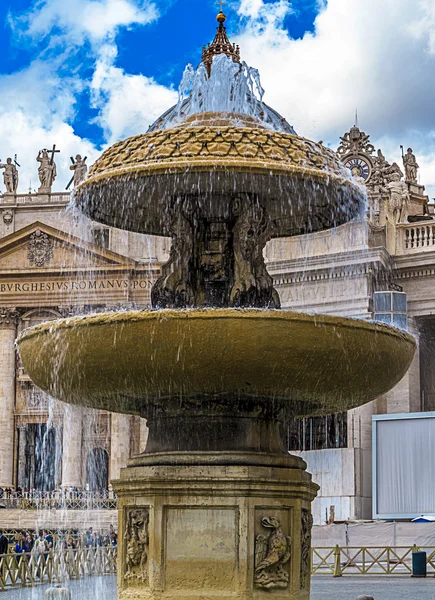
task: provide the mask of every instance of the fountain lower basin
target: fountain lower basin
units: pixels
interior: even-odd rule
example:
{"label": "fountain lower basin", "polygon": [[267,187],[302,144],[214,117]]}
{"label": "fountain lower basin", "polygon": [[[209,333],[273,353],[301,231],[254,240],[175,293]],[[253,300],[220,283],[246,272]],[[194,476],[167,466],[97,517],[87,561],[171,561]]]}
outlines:
{"label": "fountain lower basin", "polygon": [[203,398],[213,402],[214,397],[255,398],[257,402],[281,402],[290,415],[329,414],[361,405],[388,391],[399,381],[409,368],[416,346],[414,338],[405,332],[377,323],[339,317],[280,311],[224,309],[205,310],[185,310],[137,311],[99,314],[50,322],[27,330],[18,340],[22,362],[37,386],[58,399],[95,408],[145,416],[148,404]]}

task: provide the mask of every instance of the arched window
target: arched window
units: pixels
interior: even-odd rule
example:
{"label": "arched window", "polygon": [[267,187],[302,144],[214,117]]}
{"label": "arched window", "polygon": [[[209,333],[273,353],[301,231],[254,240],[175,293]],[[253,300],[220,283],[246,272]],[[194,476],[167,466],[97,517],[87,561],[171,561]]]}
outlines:
{"label": "arched window", "polygon": [[61,314],[57,311],[53,309],[32,309],[27,312],[21,317],[19,329],[20,329],[20,333],[25,329],[34,326],[38,325],[44,322],[55,320],[61,318]]}

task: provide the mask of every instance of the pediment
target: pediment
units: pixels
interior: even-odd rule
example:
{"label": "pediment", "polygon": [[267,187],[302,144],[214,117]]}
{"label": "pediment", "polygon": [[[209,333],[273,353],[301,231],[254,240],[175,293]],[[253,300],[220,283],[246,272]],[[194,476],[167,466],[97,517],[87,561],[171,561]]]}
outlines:
{"label": "pediment", "polygon": [[137,264],[133,259],[99,247],[67,233],[61,230],[39,222],[35,222],[5,237],[0,240],[0,271],[4,270],[75,269],[83,269],[114,266],[125,267],[131,267]]}

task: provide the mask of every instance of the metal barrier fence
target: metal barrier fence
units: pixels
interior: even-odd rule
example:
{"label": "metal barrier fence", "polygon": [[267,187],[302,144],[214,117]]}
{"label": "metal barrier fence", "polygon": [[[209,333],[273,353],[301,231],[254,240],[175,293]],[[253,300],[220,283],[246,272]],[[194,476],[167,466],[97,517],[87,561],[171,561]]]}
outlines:
{"label": "metal barrier fence", "polygon": [[9,554],[0,556],[0,592],[15,587],[32,586],[44,583],[60,584],[69,579],[78,579],[85,576],[116,574],[117,568],[117,548],[104,548],[100,547],[75,550],[50,551],[43,554]]}
{"label": "metal barrier fence", "polygon": [[[87,576],[117,574],[118,547],[98,547],[48,551],[43,554],[9,554],[0,556],[0,591],[22,586],[32,586],[44,583],[60,584],[70,579],[77,579]],[[325,574],[340,577],[344,575],[412,575],[412,553],[423,549],[427,554],[427,566],[428,574],[435,574],[435,547],[362,547],[312,547],[312,574],[318,575]]]}
{"label": "metal barrier fence", "polygon": [[412,575],[412,553],[420,550],[427,552],[427,574],[435,574],[435,547],[404,547],[400,546],[383,547],[379,546],[363,547],[342,547],[338,546],[332,547],[312,547],[312,573],[317,575],[324,574],[340,577],[347,574],[352,575]]}

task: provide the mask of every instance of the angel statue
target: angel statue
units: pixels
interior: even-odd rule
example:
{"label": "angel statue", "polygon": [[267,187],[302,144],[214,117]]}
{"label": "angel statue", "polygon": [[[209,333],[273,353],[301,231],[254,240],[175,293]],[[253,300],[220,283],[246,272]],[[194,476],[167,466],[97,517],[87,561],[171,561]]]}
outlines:
{"label": "angel statue", "polygon": [[256,536],[255,547],[255,577],[254,582],[256,587],[269,590],[274,589],[284,589],[288,587],[289,581],[289,574],[285,571],[283,567],[291,558],[291,537],[284,534],[279,520],[273,517],[264,517],[261,522],[262,526],[272,530],[269,535],[260,534]]}
{"label": "angel statue", "polygon": [[6,193],[11,194],[16,194],[18,186],[18,182],[19,178],[18,171],[16,165],[13,163],[12,158],[7,158],[6,163],[0,163],[0,169],[5,169],[4,174],[4,182],[6,189]]}

